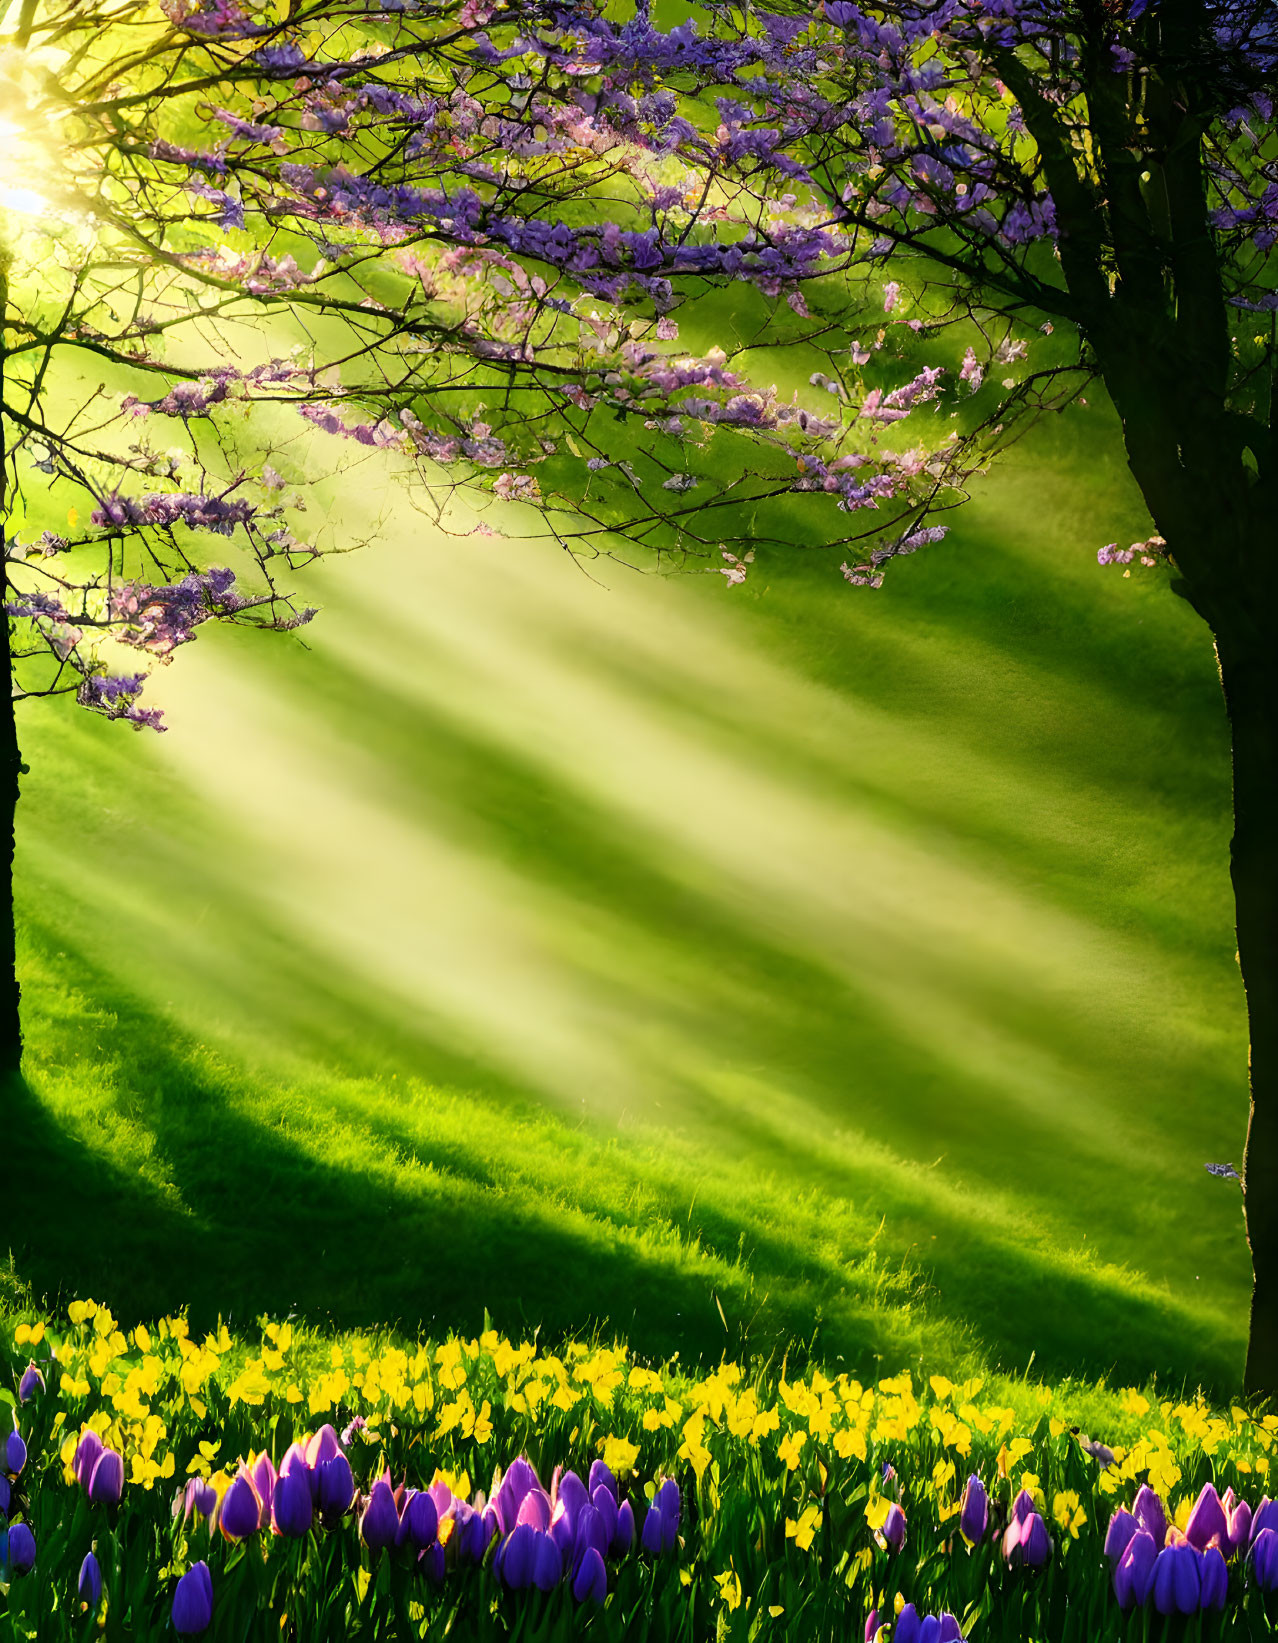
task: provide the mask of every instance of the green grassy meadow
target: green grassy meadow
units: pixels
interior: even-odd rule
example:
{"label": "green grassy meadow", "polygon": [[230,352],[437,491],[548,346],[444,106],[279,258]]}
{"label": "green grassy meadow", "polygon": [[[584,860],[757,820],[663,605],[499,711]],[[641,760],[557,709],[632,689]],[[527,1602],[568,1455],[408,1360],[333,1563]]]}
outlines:
{"label": "green grassy meadow", "polygon": [[1225,1396],[1240,1385],[1250,1277],[1237,1189],[1201,1166],[1242,1156],[1247,1041],[1228,878],[1229,745],[1207,632],[1161,582],[1095,566],[1096,547],[1148,533],[1099,408],[1039,431],[957,516],[947,542],[897,566],[880,592],[846,588],[828,551],[761,558],[744,586],[580,564],[545,543],[439,537],[371,462],[342,487],[339,525],[380,539],[299,575],[297,588],[322,611],[304,638],[210,629],[147,685],[173,726],[165,737],[135,736],[57,701],[25,704],[17,866],[29,1085],[6,1140],[4,1245],[18,1277],[52,1300],[97,1295],[126,1323],[189,1304],[193,1323],[293,1311],[346,1328],[401,1321],[428,1329],[582,1331],[604,1322],[652,1357],[811,1353],[852,1373],[976,1367],[1195,1384]]}

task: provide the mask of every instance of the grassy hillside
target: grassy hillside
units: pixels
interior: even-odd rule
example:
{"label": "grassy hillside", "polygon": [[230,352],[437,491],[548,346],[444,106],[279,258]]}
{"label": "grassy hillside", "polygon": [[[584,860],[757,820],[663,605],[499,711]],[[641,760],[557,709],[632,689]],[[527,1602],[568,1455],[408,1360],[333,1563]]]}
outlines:
{"label": "grassy hillside", "polygon": [[[947,543],[899,566],[878,594],[845,587],[828,553],[759,562],[746,585],[582,569],[544,545],[437,539],[401,504],[375,545],[306,573],[307,597],[324,608],[306,639],[209,630],[148,688],[174,728],[147,740],[53,703],[28,704],[19,855],[31,1093],[7,1150],[4,1240],[38,1290],[102,1294],[127,1319],[191,1301],[196,1316],[296,1308],[350,1325],[402,1318],[436,1326],[581,1328],[606,1315],[644,1353],[764,1350],[798,1338],[857,1370],[979,1357],[1049,1373],[1165,1374],[1229,1391],[1240,1377],[1248,1272],[1236,1186],[1207,1176],[1205,1159],[1242,1159],[1247,1048],[1228,891],[1228,741],[1206,633],[1164,587],[1095,567],[1099,544],[1145,533],[1140,511],[1087,411],[1043,434],[962,513]],[[344,508],[353,537],[386,501],[386,476],[368,464]]]}

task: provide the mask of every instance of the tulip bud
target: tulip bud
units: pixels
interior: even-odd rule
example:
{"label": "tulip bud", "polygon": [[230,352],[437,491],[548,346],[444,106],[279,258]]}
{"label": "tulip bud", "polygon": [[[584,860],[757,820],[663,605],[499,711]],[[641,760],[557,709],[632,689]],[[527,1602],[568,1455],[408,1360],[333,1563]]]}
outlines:
{"label": "tulip bud", "polygon": [[526,1523],[543,1533],[549,1530],[551,1514],[549,1499],[539,1487],[534,1487],[526,1493],[520,1503],[515,1519],[516,1523]]}
{"label": "tulip bud", "polygon": [[1158,1612],[1165,1615],[1174,1613],[1191,1614],[1199,1608],[1201,1593],[1201,1554],[1187,1542],[1167,1546],[1159,1553],[1154,1566],[1153,1601]]}
{"label": "tulip bud", "polygon": [[663,1536],[661,1511],[655,1506],[651,1506],[646,1512],[641,1537],[642,1549],[651,1556],[657,1556],[661,1553]]}
{"label": "tulip bud", "polygon": [[518,1520],[519,1507],[530,1489],[540,1487],[536,1472],[526,1458],[520,1456],[507,1468],[493,1501],[494,1508],[503,1532],[508,1532],[514,1528]]}
{"label": "tulip bud", "polygon": [[1204,1551],[1210,1546],[1222,1547],[1228,1544],[1229,1531],[1226,1515],[1214,1485],[1210,1482],[1204,1485],[1190,1513],[1185,1530],[1186,1540],[1199,1551]]}
{"label": "tulip bud", "polygon": [[83,1488],[87,1491],[96,1461],[103,1451],[103,1445],[100,1437],[94,1430],[88,1429],[81,1435],[72,1463],[72,1471]]}
{"label": "tulip bud", "polygon": [[653,1505],[661,1512],[662,1528],[662,1550],[671,1551],[676,1545],[681,1512],[681,1499],[678,1484],[673,1478],[666,1478],[656,1492]]}
{"label": "tulip bud", "polygon": [[327,1423],[306,1442],[304,1453],[307,1465],[317,1471],[327,1462],[340,1456],[342,1451],[338,1436],[331,1424]]}
{"label": "tulip bud", "polygon": [[271,1522],[275,1532],[286,1537],[300,1539],[308,1533],[312,1525],[313,1505],[305,1470],[295,1470],[277,1477],[271,1496]]}
{"label": "tulip bud", "polygon": [[880,1531],[889,1551],[895,1553],[899,1552],[905,1543],[907,1530],[906,1519],[899,1505],[893,1504],[889,1509]]}
{"label": "tulip bud", "polygon": [[1252,1517],[1252,1510],[1247,1500],[1240,1500],[1227,1511],[1229,1543],[1226,1553],[1226,1557],[1232,1557],[1249,1545]]}
{"label": "tulip bud", "polygon": [[1022,1489],[1018,1494],[1012,1506],[1011,1515],[1011,1521],[1022,1524],[1036,1509],[1033,1497],[1028,1490]]}
{"label": "tulip bud", "polygon": [[249,1535],[256,1534],[262,1523],[262,1505],[247,1472],[241,1472],[223,1496],[217,1516],[217,1525],[228,1540],[246,1540]]}
{"label": "tulip bud", "polygon": [[1137,1529],[1128,1540],[1114,1570],[1113,1585],[1120,1607],[1126,1610],[1146,1602],[1152,1589],[1154,1565],[1159,1554],[1153,1538],[1147,1531]]}
{"label": "tulip bud", "polygon": [[1162,1501],[1148,1485],[1142,1485],[1135,1498],[1132,1509],[1132,1513],[1139,1527],[1151,1535],[1157,1548],[1163,1548],[1166,1540],[1167,1523]]}
{"label": "tulip bud", "polygon": [[416,1549],[423,1550],[435,1540],[438,1529],[438,1516],[434,1502],[429,1493],[414,1490],[407,1498],[401,1517],[401,1535]]}
{"label": "tulip bud", "polygon": [[5,1454],[6,1469],[10,1473],[16,1475],[22,1472],[27,1460],[27,1446],[19,1431],[16,1428],[7,1435]]}
{"label": "tulip bud", "polygon": [[175,1631],[183,1635],[192,1635],[204,1631],[211,1624],[213,1609],[213,1594],[211,1576],[206,1562],[199,1561],[179,1579],[174,1595],[172,1610],[172,1621]]}
{"label": "tulip bud", "polygon": [[1211,1546],[1203,1553],[1200,1569],[1201,1582],[1200,1607],[1205,1610],[1212,1609],[1223,1610],[1227,1601],[1228,1571],[1224,1556],[1218,1548]]}
{"label": "tulip bud", "polygon": [[1052,1543],[1042,1516],[1035,1511],[1026,1521],[1022,1528],[1021,1555],[1026,1565],[1030,1567],[1041,1567],[1048,1559],[1052,1550]]}
{"label": "tulip bud", "polygon": [[195,1476],[188,1480],[180,1500],[180,1507],[183,1523],[193,1516],[208,1518],[217,1507],[217,1494],[213,1485],[203,1478]]}
{"label": "tulip bud", "polygon": [[538,1532],[534,1555],[532,1581],[541,1591],[550,1591],[563,1578],[563,1564],[558,1548],[548,1534]]}
{"label": "tulip bud", "polygon": [[1271,1501],[1268,1496],[1264,1496],[1253,1515],[1249,1535],[1249,1545],[1253,1545],[1261,1531],[1266,1528],[1278,1530],[1278,1501]]}
{"label": "tulip bud", "polygon": [[339,1453],[319,1465],[318,1470],[319,1483],[318,1498],[321,1511],[327,1515],[338,1516],[348,1511],[354,1496],[354,1482],[349,1463],[344,1455]]}
{"label": "tulip bud", "polygon": [[892,1629],[892,1643],[919,1643],[921,1628],[921,1619],[914,1604],[908,1602],[902,1608]]}
{"label": "tulip bud", "polygon": [[864,1632],[864,1643],[873,1643],[879,1627],[879,1609],[874,1608],[867,1619]]}
{"label": "tulip bud", "polygon": [[380,1480],[373,1485],[364,1511],[360,1519],[360,1536],[372,1551],[377,1551],[393,1545],[400,1525],[392,1492],[385,1480]]}
{"label": "tulip bud", "polygon": [[92,1504],[117,1505],[122,1497],[124,1481],[123,1457],[114,1450],[104,1448],[95,1460],[87,1489],[88,1497]]}
{"label": "tulip bud", "polygon": [[442,1583],[446,1573],[446,1559],[444,1546],[436,1540],[421,1550],[417,1563],[418,1569],[435,1584]]}
{"label": "tulip bud", "polygon": [[43,1376],[34,1363],[31,1361],[20,1379],[18,1395],[20,1403],[28,1402],[38,1391],[43,1393],[46,1384]]}
{"label": "tulip bud", "polygon": [[100,1566],[94,1554],[91,1550],[83,1559],[79,1573],[77,1587],[79,1597],[89,1610],[95,1610],[102,1596],[102,1578]]}
{"label": "tulip bud", "polygon": [[621,1503],[618,1509],[617,1526],[610,1549],[613,1556],[625,1556],[633,1546],[636,1532],[633,1508],[627,1499]]}
{"label": "tulip bud", "polygon": [[11,1488],[9,1480],[4,1474],[0,1472],[0,1519],[7,1518],[11,1503]]}
{"label": "tulip bud", "polygon": [[1250,1552],[1253,1574],[1260,1588],[1266,1592],[1278,1589],[1278,1530],[1265,1526],[1252,1541]]}
{"label": "tulip bud", "polygon": [[498,1571],[503,1582],[517,1591],[531,1584],[536,1553],[537,1532],[530,1524],[521,1524],[514,1527],[498,1550]]}
{"label": "tulip bud", "polygon": [[988,1526],[988,1496],[980,1477],[974,1474],[969,1476],[963,1495],[959,1524],[960,1532],[968,1543],[974,1545],[983,1540]]}
{"label": "tulip bud", "polygon": [[274,1487],[278,1475],[268,1453],[264,1452],[255,1459],[251,1457],[246,1469],[259,1502],[259,1527],[265,1530],[271,1526],[271,1509]]}
{"label": "tulip bud", "polygon": [[588,1476],[588,1492],[592,1500],[597,1488],[604,1487],[612,1494],[615,1503],[618,1497],[617,1483],[609,1467],[602,1460],[598,1459],[592,1462]]}
{"label": "tulip bud", "polygon": [[616,1531],[619,1508],[612,1492],[601,1484],[591,1494],[591,1504],[598,1513],[603,1523],[607,1542],[611,1543]]}
{"label": "tulip bud", "polygon": [[35,1563],[37,1554],[35,1538],[26,1522],[17,1522],[8,1529],[8,1554],[10,1566],[15,1574],[24,1574],[29,1572]]}
{"label": "tulip bud", "polygon": [[948,1612],[943,1612],[937,1617],[939,1622],[937,1638],[937,1643],[963,1643],[962,1633],[956,1616]]}
{"label": "tulip bud", "polygon": [[603,1558],[594,1546],[590,1546],[584,1553],[572,1583],[573,1596],[578,1603],[591,1602],[602,1605],[607,1595],[607,1575]]}
{"label": "tulip bud", "polygon": [[1113,1513],[1110,1519],[1104,1544],[1104,1555],[1110,1560],[1111,1568],[1115,1568],[1127,1546],[1139,1529],[1134,1517],[1129,1511],[1120,1508]]}

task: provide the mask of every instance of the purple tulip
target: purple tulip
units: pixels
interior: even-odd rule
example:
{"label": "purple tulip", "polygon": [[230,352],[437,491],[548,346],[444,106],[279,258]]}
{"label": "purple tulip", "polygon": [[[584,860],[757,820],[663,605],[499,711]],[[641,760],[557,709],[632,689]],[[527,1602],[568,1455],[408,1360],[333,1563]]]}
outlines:
{"label": "purple tulip", "polygon": [[602,1460],[598,1459],[592,1462],[588,1476],[588,1493],[592,1500],[598,1487],[605,1487],[613,1497],[615,1504],[619,1498],[616,1480],[609,1467]]}
{"label": "purple tulip", "polygon": [[619,1511],[616,1499],[612,1492],[601,1484],[591,1494],[591,1503],[603,1522],[607,1541],[611,1543],[615,1535]]}
{"label": "purple tulip", "polygon": [[1152,1536],[1146,1531],[1137,1529],[1129,1539],[1119,1559],[1113,1575],[1114,1591],[1120,1606],[1125,1610],[1145,1604],[1152,1589],[1155,1562],[1158,1556],[1158,1549]]}
{"label": "purple tulip", "polygon": [[652,1557],[660,1554],[663,1542],[663,1533],[662,1514],[655,1505],[648,1509],[645,1515],[641,1537],[642,1549]]}
{"label": "purple tulip", "polygon": [[1043,1519],[1037,1511],[1031,1509],[1022,1519],[1013,1516],[1003,1537],[1003,1555],[1009,1563],[1019,1562],[1031,1567],[1041,1567],[1050,1556],[1052,1544]]}
{"label": "purple tulip", "polygon": [[549,1535],[539,1534],[535,1550],[532,1579],[534,1584],[542,1591],[550,1591],[563,1578],[563,1562],[558,1548]]}
{"label": "purple tulip", "polygon": [[437,1540],[420,1550],[417,1562],[418,1569],[430,1580],[436,1584],[442,1583],[446,1573],[446,1560],[444,1546]]}
{"label": "purple tulip", "polygon": [[867,1619],[864,1634],[864,1643],[873,1643],[879,1628],[879,1609],[874,1608]]}
{"label": "purple tulip", "polygon": [[213,1609],[213,1593],[211,1576],[206,1562],[199,1561],[177,1582],[172,1609],[172,1622],[176,1632],[187,1636],[201,1632],[211,1624]]}
{"label": "purple tulip", "polygon": [[1036,1509],[1033,1497],[1028,1490],[1022,1489],[1014,1500],[1011,1511],[1011,1520],[1019,1524],[1024,1522]]}
{"label": "purple tulip", "polygon": [[1135,1498],[1132,1509],[1132,1513],[1139,1527],[1151,1535],[1157,1548],[1162,1549],[1166,1543],[1167,1524],[1163,1505],[1157,1494],[1146,1485],[1142,1485]]}
{"label": "purple tulip", "polygon": [[1022,1531],[1021,1552],[1025,1564],[1030,1567],[1040,1567],[1047,1562],[1052,1550],[1052,1544],[1043,1518],[1036,1512],[1027,1519]]}
{"label": "purple tulip", "polygon": [[902,1609],[892,1630],[892,1643],[919,1643],[921,1620],[914,1603],[906,1603]]}
{"label": "purple tulip", "polygon": [[530,1523],[516,1526],[498,1549],[498,1571],[503,1582],[512,1588],[518,1590],[525,1588],[532,1582],[538,1535],[536,1530]]}
{"label": "purple tulip", "polygon": [[1138,1532],[1138,1526],[1134,1517],[1129,1511],[1120,1508],[1113,1513],[1110,1519],[1104,1544],[1104,1554],[1110,1561],[1112,1569],[1116,1567],[1133,1536]]}
{"label": "purple tulip", "polygon": [[1278,1531],[1278,1501],[1271,1501],[1268,1496],[1264,1496],[1252,1517],[1249,1535],[1249,1546],[1253,1546],[1261,1531],[1267,1528]]}
{"label": "purple tulip", "polygon": [[113,1450],[104,1448],[94,1462],[87,1490],[89,1500],[94,1504],[115,1505],[121,1500],[124,1486],[124,1471],[122,1455]]}
{"label": "purple tulip", "polygon": [[244,1539],[260,1530],[261,1503],[247,1473],[242,1471],[231,1483],[222,1498],[218,1514],[218,1526],[226,1539],[236,1541]]}
{"label": "purple tulip", "polygon": [[573,1579],[572,1588],[574,1598],[578,1603],[591,1602],[602,1605],[607,1595],[607,1575],[603,1558],[593,1545],[586,1549]]}
{"label": "purple tulip", "polygon": [[27,1460],[27,1446],[19,1431],[15,1428],[7,1437],[5,1454],[7,1471],[14,1476],[22,1472]]}
{"label": "purple tulip", "polygon": [[424,1549],[434,1542],[438,1531],[439,1520],[435,1504],[429,1493],[415,1490],[409,1493],[401,1513],[399,1533],[397,1543],[406,1541],[419,1551]]}
{"label": "purple tulip", "polygon": [[526,1493],[520,1503],[515,1520],[516,1524],[529,1524],[540,1532],[545,1534],[549,1529],[551,1518],[551,1508],[549,1498],[539,1486],[531,1489]]}
{"label": "purple tulip", "polygon": [[35,1539],[28,1525],[24,1522],[18,1522],[10,1527],[8,1534],[8,1554],[11,1567],[16,1574],[26,1574],[35,1564],[37,1552]]}
{"label": "purple tulip", "polygon": [[1191,1511],[1185,1530],[1185,1539],[1199,1551],[1203,1553],[1209,1546],[1222,1547],[1227,1546],[1229,1541],[1229,1528],[1226,1514],[1214,1485],[1210,1482],[1204,1485]]}
{"label": "purple tulip", "polygon": [[983,1541],[988,1525],[988,1494],[979,1476],[974,1474],[969,1476],[963,1495],[959,1524],[960,1532],[968,1543],[973,1545]]}
{"label": "purple tulip", "polygon": [[1163,1548],[1159,1553],[1154,1566],[1153,1599],[1155,1608],[1164,1616],[1174,1613],[1189,1614],[1199,1609],[1201,1593],[1201,1554],[1184,1539]]}
{"label": "purple tulip", "polygon": [[576,1515],[590,1500],[590,1491],[574,1471],[568,1469],[559,1476],[554,1496],[554,1502],[556,1509],[562,1508],[571,1530],[575,1522]]}
{"label": "purple tulip", "polygon": [[1267,1592],[1278,1589],[1278,1530],[1264,1526],[1251,1542],[1250,1555],[1254,1576],[1261,1589]]}
{"label": "purple tulip", "polygon": [[1246,1500],[1241,1500],[1227,1508],[1227,1516],[1229,1535],[1229,1543],[1226,1553],[1226,1557],[1233,1557],[1248,1546],[1252,1521],[1252,1508]]}
{"label": "purple tulip", "polygon": [[274,1488],[278,1475],[272,1461],[267,1453],[263,1452],[246,1470],[259,1502],[259,1527],[265,1530],[271,1526],[271,1506]]}
{"label": "purple tulip", "polygon": [[349,1508],[354,1497],[354,1482],[349,1463],[345,1456],[339,1453],[319,1465],[318,1472],[318,1502],[322,1513],[335,1516],[345,1513]]}
{"label": "purple tulip", "polygon": [[[668,1552],[676,1547],[681,1508],[679,1488],[674,1479],[666,1478],[654,1494],[653,1509],[658,1515],[661,1551]],[[645,1535],[649,1532],[647,1519],[645,1525]]]}
{"label": "purple tulip", "polygon": [[457,1547],[457,1555],[462,1562],[478,1564],[482,1561],[492,1538],[492,1526],[482,1513],[476,1511],[465,1502],[457,1501],[453,1508],[456,1525],[453,1540]]}
{"label": "purple tulip", "polygon": [[180,1512],[184,1524],[193,1516],[208,1518],[217,1507],[217,1495],[214,1486],[205,1479],[195,1476],[188,1481],[182,1494],[175,1503],[174,1514],[175,1518]]}
{"label": "purple tulip", "polygon": [[573,1546],[573,1569],[577,1567],[587,1551],[591,1549],[598,1551],[601,1557],[606,1556],[609,1547],[610,1539],[603,1517],[598,1509],[591,1505],[582,1509],[578,1517]]}
{"label": "purple tulip", "polygon": [[378,1480],[373,1485],[359,1525],[360,1536],[373,1552],[395,1544],[399,1526],[399,1520],[393,1493],[385,1480]]}
{"label": "purple tulip", "polygon": [[278,1476],[271,1495],[271,1524],[275,1533],[290,1538],[300,1539],[310,1531],[313,1518],[313,1504],[305,1471],[295,1470]]}
{"label": "purple tulip", "polygon": [[905,1543],[907,1530],[906,1519],[899,1505],[893,1504],[889,1509],[880,1531],[889,1551],[893,1553],[899,1552]]}
{"label": "purple tulip", "polygon": [[611,1545],[610,1550],[614,1556],[623,1556],[629,1553],[634,1544],[636,1532],[633,1508],[628,1500],[622,1502],[618,1508],[617,1525]]}
{"label": "purple tulip", "polygon": [[331,1424],[327,1423],[305,1443],[304,1456],[307,1466],[318,1472],[324,1464],[340,1456],[342,1452],[340,1441],[336,1432]]}
{"label": "purple tulip", "polygon": [[938,1643],[963,1643],[962,1632],[956,1616],[949,1612],[943,1612],[939,1617],[940,1623],[940,1628],[938,1636]]}
{"label": "purple tulip", "polygon": [[508,1532],[514,1528],[518,1520],[519,1508],[524,1498],[531,1489],[540,1487],[536,1472],[526,1458],[520,1456],[507,1468],[493,1501],[493,1505],[503,1532]]}
{"label": "purple tulip", "polygon": [[0,1473],[0,1519],[7,1518],[10,1509],[11,1499],[11,1485],[6,1475]]}
{"label": "purple tulip", "polygon": [[38,1391],[43,1392],[46,1387],[44,1377],[33,1362],[30,1363],[20,1379],[18,1395],[20,1403],[27,1403]]}
{"label": "purple tulip", "polygon": [[98,1434],[90,1428],[84,1432],[78,1444],[72,1463],[72,1470],[83,1488],[87,1491],[95,1464],[104,1447]]}
{"label": "purple tulip", "polygon": [[82,1562],[78,1578],[77,1588],[80,1599],[91,1610],[96,1609],[102,1594],[102,1576],[100,1566],[93,1552],[89,1551]]}
{"label": "purple tulip", "polygon": [[1202,1555],[1200,1568],[1201,1586],[1199,1603],[1202,1609],[1223,1610],[1226,1604],[1228,1585],[1228,1568],[1223,1554],[1216,1546],[1210,1546]]}

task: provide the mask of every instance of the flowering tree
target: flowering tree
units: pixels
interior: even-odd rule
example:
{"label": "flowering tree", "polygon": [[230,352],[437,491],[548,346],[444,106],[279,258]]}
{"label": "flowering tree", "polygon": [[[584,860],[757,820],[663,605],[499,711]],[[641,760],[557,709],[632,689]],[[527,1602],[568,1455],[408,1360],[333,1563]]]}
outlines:
{"label": "flowering tree", "polygon": [[[66,691],[95,713],[161,728],[139,699],[145,674],[111,663],[113,644],[163,663],[210,618],[291,627],[309,618],[277,584],[323,546],[304,532],[305,432],[385,450],[444,525],[459,526],[456,487],[535,507],[540,526],[575,551],[662,557],[744,581],[756,555],[804,544],[836,549],[847,582],[876,588],[893,558],[939,540],[968,480],[1046,408],[1063,408],[1098,376],[1110,393],[1154,528],[1145,542],[1099,555],[1168,576],[1213,632],[1234,736],[1238,941],[1253,1035],[1244,1200],[1256,1279],[1246,1383],[1278,1390],[1278,853],[1278,664],[1267,631],[1277,605],[1278,142],[1269,90],[1278,78],[1278,20],[1266,0],[844,0],[703,6],[701,28],[638,3],[460,0],[19,0],[0,67],[6,259],[3,413],[10,530],[5,561],[17,696]],[[12,722],[0,740],[6,802],[16,802],[19,756]],[[16,983],[0,1009],[0,1043],[19,1056]],[[237,542],[241,569],[207,564],[208,533]]]}

